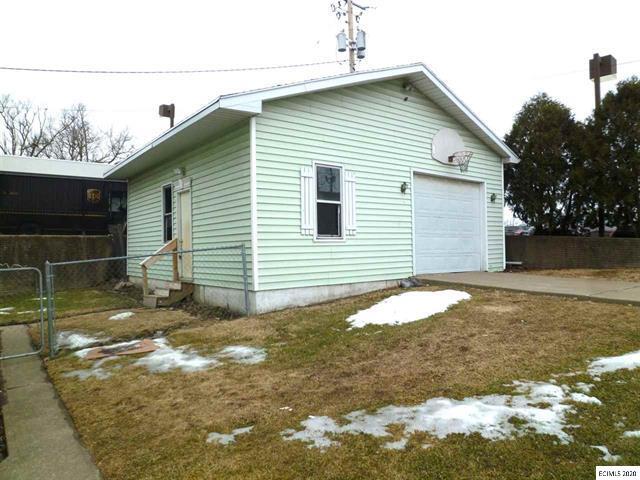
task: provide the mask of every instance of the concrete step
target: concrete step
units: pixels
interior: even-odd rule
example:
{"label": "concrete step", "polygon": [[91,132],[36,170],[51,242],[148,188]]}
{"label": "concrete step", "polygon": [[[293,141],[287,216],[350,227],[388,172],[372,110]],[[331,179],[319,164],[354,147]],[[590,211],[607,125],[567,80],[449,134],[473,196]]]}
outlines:
{"label": "concrete step", "polygon": [[158,297],[154,295],[144,295],[143,298],[143,304],[145,307],[152,308],[157,308],[158,306]]}
{"label": "concrete step", "polygon": [[169,289],[156,288],[152,294],[158,297],[163,297],[165,298],[170,296],[170,294],[171,290],[180,290],[180,288],[176,289]]}

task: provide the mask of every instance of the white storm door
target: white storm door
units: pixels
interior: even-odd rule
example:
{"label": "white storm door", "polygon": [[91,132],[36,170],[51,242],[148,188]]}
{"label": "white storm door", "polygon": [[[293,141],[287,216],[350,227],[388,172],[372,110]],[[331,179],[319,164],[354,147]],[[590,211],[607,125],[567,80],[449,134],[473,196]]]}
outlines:
{"label": "white storm door", "polygon": [[[177,192],[178,224],[178,246],[179,250],[192,250],[192,216],[191,189]],[[189,280],[193,278],[193,253],[184,253],[180,255],[180,275],[182,279]]]}

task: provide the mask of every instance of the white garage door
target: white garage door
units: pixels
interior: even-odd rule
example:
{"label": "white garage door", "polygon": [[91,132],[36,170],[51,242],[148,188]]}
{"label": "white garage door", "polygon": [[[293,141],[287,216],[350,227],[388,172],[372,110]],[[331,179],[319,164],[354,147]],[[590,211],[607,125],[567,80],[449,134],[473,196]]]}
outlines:
{"label": "white garage door", "polygon": [[478,271],[483,269],[482,201],[481,184],[419,175],[414,177],[414,210],[416,273],[428,273]]}

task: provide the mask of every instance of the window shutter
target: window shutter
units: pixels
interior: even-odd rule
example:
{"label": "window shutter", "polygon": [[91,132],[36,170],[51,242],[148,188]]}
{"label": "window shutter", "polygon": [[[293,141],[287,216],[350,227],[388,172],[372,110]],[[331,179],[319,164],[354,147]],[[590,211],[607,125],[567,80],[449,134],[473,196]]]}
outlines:
{"label": "window shutter", "polygon": [[345,226],[346,234],[350,236],[356,236],[356,176],[354,172],[347,171],[344,173],[345,181],[345,196],[344,200],[345,212]]}
{"label": "window shutter", "polygon": [[313,216],[314,211],[313,178],[313,167],[302,167],[300,172],[301,192],[301,235],[314,235],[314,225]]}

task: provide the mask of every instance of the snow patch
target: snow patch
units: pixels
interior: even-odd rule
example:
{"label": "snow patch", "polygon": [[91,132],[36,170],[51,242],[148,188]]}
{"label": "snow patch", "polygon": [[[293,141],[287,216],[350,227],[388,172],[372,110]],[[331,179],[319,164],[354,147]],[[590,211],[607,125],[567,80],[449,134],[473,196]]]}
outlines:
{"label": "snow patch", "polygon": [[60,348],[64,348],[74,350],[85,348],[91,345],[95,345],[109,340],[109,338],[99,337],[95,337],[72,331],[59,331],[57,337],[57,344]]}
{"label": "snow patch", "polygon": [[251,432],[254,426],[249,426],[247,427],[239,428],[235,429],[229,434],[224,434],[216,432],[212,432],[208,434],[206,441],[208,443],[217,443],[223,445],[227,445],[235,442],[237,436]]}
{"label": "snow patch", "polygon": [[624,369],[634,369],[640,367],[640,349],[639,351],[631,352],[623,355],[612,357],[601,357],[591,362],[587,370],[590,375],[597,377],[604,373],[609,373]]}
{"label": "snow patch", "polygon": [[[88,369],[81,369],[68,372],[64,373],[62,377],[77,378],[80,380],[85,380],[89,378],[95,378],[99,380],[103,380],[108,378],[112,375],[111,371],[102,368],[102,365],[108,361],[113,360],[115,357],[108,357],[103,359],[95,361],[92,366]],[[115,369],[119,368],[119,366],[112,368]]]}
{"label": "snow patch", "polygon": [[175,347],[171,347],[165,337],[153,340],[159,347],[157,351],[152,352],[137,360],[133,365],[144,366],[152,373],[162,373],[174,370],[179,369],[186,373],[204,370],[208,368],[219,366],[220,362],[216,358],[203,356],[194,351],[187,346]]}
{"label": "snow patch", "polygon": [[451,306],[461,301],[470,299],[471,295],[465,292],[450,289],[439,291],[415,291],[392,296],[387,298],[367,309],[362,310],[346,319],[351,324],[351,328],[360,328],[370,324],[379,325],[397,325],[417,321],[445,311]]}
{"label": "snow patch", "polygon": [[563,402],[570,399],[561,387],[546,382],[513,382],[515,395],[491,395],[471,397],[460,400],[445,398],[434,398],[412,407],[389,405],[371,413],[362,410],[351,412],[343,417],[346,423],[340,425],[328,416],[310,417],[301,423],[303,430],[288,429],[280,433],[284,440],[296,440],[304,442],[309,446],[323,449],[340,443],[330,437],[342,434],[365,434],[377,437],[388,437],[393,435],[387,429],[393,425],[405,425],[402,439],[385,444],[384,448],[403,449],[413,433],[424,432],[441,439],[453,434],[468,434],[477,433],[488,440],[499,440],[532,432],[554,436],[562,443],[568,443],[573,438],[564,431],[566,414],[574,410],[572,406]]}
{"label": "snow patch", "polygon": [[15,307],[2,307],[4,308],[0,308],[0,312],[7,314],[7,312],[11,312],[11,311],[15,310]]}
{"label": "snow patch", "polygon": [[[533,433],[554,436],[562,443],[572,442],[572,436],[564,430],[573,426],[565,424],[567,414],[575,411],[574,402],[598,405],[603,404],[598,398],[587,395],[595,385],[577,381],[574,387],[551,380],[547,382],[515,381],[509,385],[514,393],[510,395],[490,395],[469,397],[459,400],[440,397],[430,399],[416,406],[386,406],[370,414],[363,410],[355,411],[345,415],[340,423],[327,416],[311,416],[300,423],[301,430],[288,429],[281,432],[282,439],[290,441],[297,440],[308,444],[309,448],[315,447],[323,449],[340,443],[334,437],[345,434],[364,434],[376,437],[392,437],[389,427],[393,425],[404,425],[404,435],[398,440],[388,442],[382,446],[388,449],[404,449],[412,433],[424,432],[439,438],[454,434],[468,435],[476,432],[488,440],[495,440]],[[591,362],[586,372],[597,380],[601,374],[640,367],[640,350],[619,356],[598,358]],[[611,454],[605,446],[592,446],[602,452],[604,461],[616,462],[621,456]],[[640,437],[640,430],[623,433],[624,437]],[[584,372],[571,372],[567,374],[556,374],[551,377],[574,376]],[[405,295],[423,292],[411,292]]]}
{"label": "snow patch", "polygon": [[570,397],[572,401],[583,403],[589,403],[599,405],[603,404],[602,403],[599,399],[595,397],[589,396],[583,393],[582,393],[575,392],[570,394]]}
{"label": "snow patch", "polygon": [[123,320],[131,317],[135,315],[135,313],[134,312],[126,311],[128,312],[123,312],[109,317],[109,320]]}
{"label": "snow patch", "polygon": [[581,382],[577,382],[574,387],[579,390],[583,393],[588,394],[594,386],[593,384],[589,384]]}
{"label": "snow patch", "polygon": [[229,346],[224,348],[214,356],[221,358],[228,358],[237,363],[250,364],[255,364],[263,362],[266,358],[267,355],[265,349],[237,345],[235,346]]}
{"label": "snow patch", "polygon": [[299,431],[292,429],[287,429],[281,432],[281,436],[286,440],[291,441],[297,440],[305,443],[309,443],[308,448],[314,447],[323,449],[333,445],[339,445],[339,443],[330,439],[326,434],[334,434],[341,433],[341,429],[334,420],[326,416],[310,416],[300,424],[305,428]]}
{"label": "snow patch", "polygon": [[603,453],[602,457],[604,461],[609,462],[616,462],[620,460],[622,456],[618,455],[615,455],[611,454],[606,446],[592,446],[592,448],[596,449],[602,452]]}
{"label": "snow patch", "polygon": [[387,443],[383,445],[383,448],[391,450],[404,450],[408,442],[408,438],[403,438],[399,440],[392,442],[387,442]]}

